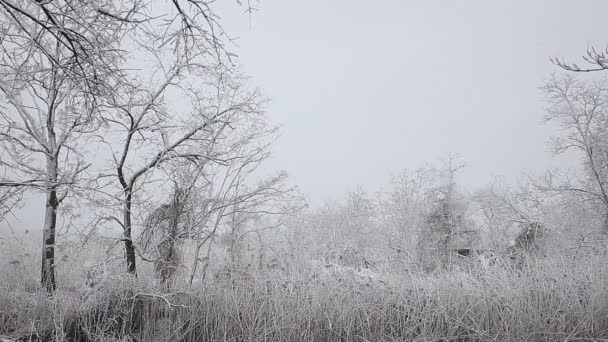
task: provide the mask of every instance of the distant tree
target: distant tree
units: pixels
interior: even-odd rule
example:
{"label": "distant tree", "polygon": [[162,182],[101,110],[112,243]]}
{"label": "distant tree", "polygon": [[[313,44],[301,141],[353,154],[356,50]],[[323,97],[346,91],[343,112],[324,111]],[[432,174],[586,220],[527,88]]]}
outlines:
{"label": "distant tree", "polygon": [[[189,282],[193,282],[201,264],[204,266],[200,277],[204,278],[210,262],[211,245],[217,235],[222,232],[227,242],[227,251],[231,267],[239,263],[245,236],[256,235],[277,228],[282,222],[282,218],[297,211],[302,205],[296,189],[287,185],[287,174],[282,172],[266,177],[257,177],[253,176],[268,159],[271,155],[270,150],[271,143],[276,137],[276,128],[267,126],[261,122],[252,122],[251,126],[242,124],[239,131],[225,148],[216,147],[223,150],[223,164],[208,164],[204,171],[204,181],[199,188],[199,196],[204,199],[193,211],[194,221],[189,238],[194,241],[195,247]],[[201,257],[201,252],[206,245],[207,257]]]}
{"label": "distant tree", "polygon": [[416,263],[416,245],[426,217],[428,217],[434,198],[433,193],[437,181],[435,171],[426,168],[414,171],[404,170],[392,178],[389,190],[378,194],[378,220],[386,239],[388,250],[393,252],[392,256],[404,264]]}
{"label": "distant tree", "polygon": [[453,243],[458,236],[466,230],[465,214],[467,202],[457,189],[456,176],[465,166],[458,155],[451,154],[442,161],[442,167],[435,170],[438,183],[433,190],[433,202],[428,214],[425,218],[425,223],[421,228],[418,241],[418,256],[419,264],[428,270],[439,268],[448,267],[452,264],[452,250],[458,247]]}
{"label": "distant tree", "polygon": [[605,81],[584,82],[570,76],[555,76],[542,88],[547,96],[548,107],[545,118],[546,122],[555,122],[560,124],[562,128],[562,134],[553,139],[554,153],[560,154],[570,150],[577,151],[581,157],[585,173],[583,179],[574,179],[570,177],[561,177],[556,173],[548,173],[541,188],[557,192],[574,192],[578,194],[586,201],[593,202],[601,211],[605,219],[605,229],[608,230],[608,87]]}
{"label": "distant tree", "polygon": [[362,187],[358,187],[353,191],[349,192],[342,200],[327,201],[317,208],[308,208],[291,219],[286,225],[286,241],[289,246],[289,254],[292,260],[302,259],[306,262],[321,262],[327,265],[340,265],[355,268],[368,268],[374,266],[387,248],[385,240],[377,219],[377,202]]}
{"label": "distant tree", "polygon": [[503,178],[497,177],[493,183],[475,193],[473,199],[482,213],[482,223],[488,240],[495,252],[505,256],[509,256],[519,262],[531,255],[536,255],[547,246],[548,234],[546,215],[551,212],[559,210],[552,195],[539,188],[530,177],[522,178],[515,184],[507,184]]}
{"label": "distant tree", "polygon": [[527,224],[533,222],[543,222],[545,212],[549,205],[549,196],[535,186],[533,182],[522,178],[515,184],[509,184],[501,177],[497,177],[491,184],[477,191],[473,197],[474,201],[479,204],[485,219],[485,224],[495,233],[506,237],[510,234],[506,231],[513,223],[522,224]]}
{"label": "distant tree", "polygon": [[[261,234],[279,228],[283,223],[285,217],[294,213],[300,208],[297,193],[286,184],[287,176],[286,172],[282,172],[248,185],[245,177],[235,182],[235,196],[228,200],[229,207],[224,213],[227,219],[225,236],[228,240],[228,256],[230,260],[230,267],[238,267],[242,262],[246,238],[250,236],[261,238]],[[264,248],[263,241],[258,240],[260,249]],[[259,256],[263,256],[262,250]]]}

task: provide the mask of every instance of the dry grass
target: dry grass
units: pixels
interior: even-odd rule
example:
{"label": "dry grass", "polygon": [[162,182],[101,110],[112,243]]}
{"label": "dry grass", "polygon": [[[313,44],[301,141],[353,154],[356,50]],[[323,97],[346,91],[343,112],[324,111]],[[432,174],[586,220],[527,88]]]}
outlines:
{"label": "dry grass", "polygon": [[118,266],[91,287],[85,284],[82,259],[77,258],[58,269],[62,287],[52,299],[36,289],[35,257],[22,257],[17,265],[3,258],[0,273],[0,335],[26,340],[65,341],[575,341],[608,336],[608,265],[599,255],[580,262],[553,259],[534,262],[520,270],[499,267],[449,272],[431,275],[360,271],[334,265],[300,264],[281,271],[236,272],[229,278],[225,276],[210,277],[207,282],[191,287],[177,284],[172,293],[162,293],[161,288],[148,276],[149,270],[142,270],[138,279],[120,275]]}

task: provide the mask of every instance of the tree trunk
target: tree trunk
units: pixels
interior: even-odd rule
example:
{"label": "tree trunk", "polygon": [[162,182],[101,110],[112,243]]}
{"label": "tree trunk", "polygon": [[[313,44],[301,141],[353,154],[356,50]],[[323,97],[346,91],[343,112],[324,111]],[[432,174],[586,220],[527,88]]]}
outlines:
{"label": "tree trunk", "polygon": [[608,205],[606,205],[606,209],[604,211],[604,233],[607,234],[608,234]]}
{"label": "tree trunk", "polygon": [[[211,251],[211,243],[212,243],[210,239],[206,239],[204,243],[199,243],[200,239],[197,239],[197,245],[195,249],[194,261],[193,261],[189,278],[189,284],[192,285],[197,271],[199,262],[205,261],[205,263],[203,267],[203,271],[202,278],[204,281],[207,267]],[[209,245],[208,246],[207,253],[206,257],[202,260],[200,258],[200,251],[206,241]]]}
{"label": "tree trunk", "polygon": [[172,279],[179,265],[178,260],[178,256],[176,248],[175,240],[170,237],[158,245],[159,253],[160,254],[158,259],[155,263],[155,269],[156,277],[159,279],[164,290],[169,290],[171,286]]}
{"label": "tree trunk", "polygon": [[43,231],[43,245],[42,254],[41,277],[41,285],[46,291],[52,294],[56,289],[55,267],[54,256],[55,237],[58,202],[56,190],[54,188],[48,191],[45,209],[45,217]]}
{"label": "tree trunk", "polygon": [[207,255],[205,259],[205,263],[201,272],[202,273],[201,278],[203,282],[206,278],[208,268],[210,263],[211,249],[211,245],[212,241],[210,239],[207,251]]}
{"label": "tree trunk", "polygon": [[208,267],[211,250],[212,239],[219,226],[222,217],[225,210],[225,207],[220,210],[216,219],[214,223],[214,227],[206,238],[201,242],[202,234],[205,225],[203,224],[199,225],[196,241],[197,245],[192,266],[189,283],[192,284],[197,270],[198,262],[200,261],[199,257],[202,246],[207,242],[209,243],[206,262],[203,269],[202,280],[205,280],[206,272]]}
{"label": "tree trunk", "polygon": [[57,216],[57,211],[59,204],[57,193],[57,159],[52,157],[47,157],[47,171],[48,175],[47,196],[45,207],[45,214],[43,230],[43,238],[41,272],[41,285],[46,291],[52,294],[56,290],[55,265],[55,252],[54,254]]}
{"label": "tree trunk", "polygon": [[136,268],[136,263],[135,248],[132,239],[131,206],[132,208],[132,195],[130,189],[125,189],[125,202],[123,210],[124,220],[123,224],[124,234],[123,234],[125,245],[125,249],[127,266],[127,270],[129,274],[137,275]]}

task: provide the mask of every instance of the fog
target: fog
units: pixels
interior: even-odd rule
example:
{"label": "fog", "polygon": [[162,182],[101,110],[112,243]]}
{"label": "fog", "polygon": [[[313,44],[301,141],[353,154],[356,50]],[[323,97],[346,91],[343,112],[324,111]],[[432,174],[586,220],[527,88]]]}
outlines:
{"label": "fog", "polygon": [[498,174],[514,179],[523,171],[538,173],[550,167],[578,167],[575,157],[553,158],[547,139],[555,131],[555,127],[540,125],[544,112],[543,97],[538,89],[551,73],[559,70],[548,61],[552,57],[563,57],[576,61],[589,46],[603,47],[608,26],[604,18],[608,3],[601,1],[479,1],[264,1],[250,18],[232,5],[222,14],[229,32],[235,37],[242,68],[271,99],[269,111],[274,119],[284,127],[282,137],[275,146],[275,157],[269,168],[286,169],[297,185],[316,203],[353,189],[358,184],[370,189],[380,188],[388,177],[404,168],[414,169],[454,153],[460,154],[468,166],[460,177],[463,184],[471,188],[482,185]]}
{"label": "fog", "polygon": [[0,0],[0,341],[462,341],[608,341],[608,66],[608,1],[335,1],[73,0],[31,1]]}
{"label": "fog", "polygon": [[[577,60],[589,46],[605,46],[604,33],[608,28],[603,16],[608,7],[605,1],[523,1],[491,2],[478,0],[462,2],[438,1],[380,1],[373,4],[361,1],[269,1],[252,6],[258,10],[249,13],[230,2],[219,4],[218,12],[229,35],[243,73],[251,77],[253,85],[259,86],[270,100],[268,110],[274,123],[281,125],[281,137],[273,147],[273,158],[263,167],[263,171],[286,170],[313,206],[342,196],[360,186],[372,192],[383,188],[390,176],[403,170],[435,165],[450,154],[459,154],[467,167],[458,177],[463,187],[473,190],[500,175],[512,180],[524,174],[538,175],[550,167],[579,168],[578,159],[571,155],[554,156],[548,142],[558,127],[542,124],[544,102],[539,88],[552,73],[560,70],[548,60],[555,57]],[[37,229],[43,217],[26,215],[13,226]],[[22,211],[33,212],[42,207],[42,199],[34,194]]]}

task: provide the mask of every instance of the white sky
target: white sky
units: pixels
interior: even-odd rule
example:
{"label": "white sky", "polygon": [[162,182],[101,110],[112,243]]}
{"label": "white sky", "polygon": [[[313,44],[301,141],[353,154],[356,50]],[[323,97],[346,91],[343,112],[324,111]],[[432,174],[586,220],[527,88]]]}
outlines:
{"label": "white sky", "polygon": [[549,62],[550,57],[566,57],[578,63],[588,46],[605,47],[608,42],[608,1],[488,1],[332,0],[263,0],[251,20],[229,0],[222,12],[226,30],[238,38],[238,53],[244,69],[272,100],[269,110],[274,120],[283,125],[283,134],[276,146],[272,168],[287,170],[295,183],[315,202],[351,190],[358,184],[373,192],[388,180],[390,175],[404,168],[417,168],[453,152],[461,154],[467,166],[461,178],[463,185],[470,188],[488,183],[496,174],[514,178],[522,171],[537,173],[554,166],[577,166],[572,158],[557,160],[549,153],[548,138],[554,131],[540,124],[544,105],[538,88],[551,73],[560,70]]}

